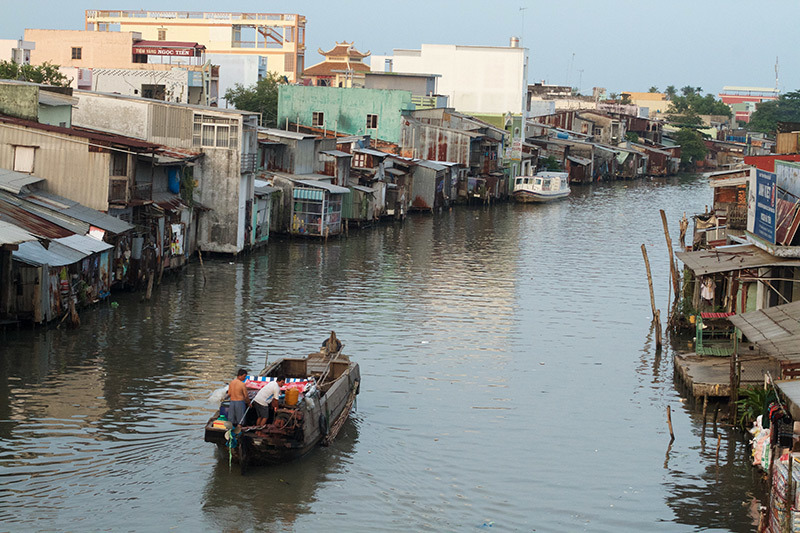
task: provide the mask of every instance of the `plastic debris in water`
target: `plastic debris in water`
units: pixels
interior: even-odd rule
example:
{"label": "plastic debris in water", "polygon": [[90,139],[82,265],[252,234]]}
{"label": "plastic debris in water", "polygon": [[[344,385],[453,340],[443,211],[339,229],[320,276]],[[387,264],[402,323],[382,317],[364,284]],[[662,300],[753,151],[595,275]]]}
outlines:
{"label": "plastic debris in water", "polygon": [[114,309],[118,308],[119,306],[118,302],[114,302],[116,301],[112,302],[111,301],[110,307]]}
{"label": "plastic debris in water", "polygon": [[485,522],[480,526],[478,527],[483,528],[488,528],[493,527],[493,521],[488,521],[490,522]]}

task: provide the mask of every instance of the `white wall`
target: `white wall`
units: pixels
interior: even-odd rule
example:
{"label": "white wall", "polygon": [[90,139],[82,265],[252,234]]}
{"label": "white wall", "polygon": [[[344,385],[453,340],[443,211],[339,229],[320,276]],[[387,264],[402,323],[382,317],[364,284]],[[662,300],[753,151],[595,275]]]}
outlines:
{"label": "white wall", "polygon": [[450,105],[459,111],[469,114],[502,114],[510,111],[515,114],[521,114],[527,93],[527,48],[443,45],[423,44],[420,50],[395,50],[392,56],[370,56],[371,70],[381,72],[385,71],[385,59],[391,59],[393,72],[441,74],[438,83],[438,93],[450,96]]}
{"label": "white wall", "polygon": [[[231,88],[237,83],[241,84],[246,87],[253,85],[258,82],[259,58],[255,56],[244,55],[238,56],[230,54],[207,54],[206,57],[212,64],[219,65],[219,107],[226,107],[224,100],[224,95],[227,89]],[[269,63],[267,67],[269,71]]]}
{"label": "white wall", "polygon": [[188,72],[180,67],[167,71],[161,71],[122,69],[92,69],[92,90],[97,92],[110,93],[115,93],[132,96],[142,96],[142,85],[165,85],[166,101],[171,102],[188,103]]}

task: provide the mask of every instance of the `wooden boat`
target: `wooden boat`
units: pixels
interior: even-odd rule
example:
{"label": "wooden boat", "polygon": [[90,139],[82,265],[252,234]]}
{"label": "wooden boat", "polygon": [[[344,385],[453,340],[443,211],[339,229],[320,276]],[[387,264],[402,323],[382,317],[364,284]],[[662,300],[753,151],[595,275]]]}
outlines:
{"label": "wooden boat", "polygon": [[[257,418],[254,407],[248,410],[242,423],[235,428],[225,420],[226,402],[222,403],[219,410],[206,422],[204,441],[216,444],[230,461],[238,462],[243,474],[249,465],[281,463],[298,458],[306,454],[318,444],[327,445],[333,440],[346,419],[360,388],[360,366],[342,353],[342,345],[332,346],[327,340],[319,351],[302,358],[282,358],[269,365],[257,376],[248,376],[245,382],[251,397],[257,392],[258,384],[282,376],[288,378],[284,391],[294,387],[301,389],[296,405],[286,399],[291,394],[282,394],[273,423],[265,426],[255,426]],[[334,333],[331,338],[336,341]]]}
{"label": "wooden boat", "polygon": [[516,201],[527,203],[533,202],[538,203],[546,202],[567,197],[571,193],[568,181],[568,173],[562,172],[541,171],[532,176],[520,176],[516,177],[514,186],[513,195]]}

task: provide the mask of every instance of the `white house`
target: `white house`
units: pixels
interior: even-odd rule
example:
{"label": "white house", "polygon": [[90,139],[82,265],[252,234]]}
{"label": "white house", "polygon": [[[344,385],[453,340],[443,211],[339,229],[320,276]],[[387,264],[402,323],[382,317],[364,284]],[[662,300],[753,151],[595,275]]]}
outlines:
{"label": "white house", "polygon": [[476,116],[513,114],[521,115],[525,109],[527,93],[527,49],[520,47],[517,39],[512,37],[510,46],[473,46],[422,44],[420,50],[394,49],[392,55],[383,56],[371,55],[371,72],[428,73],[441,75],[438,81],[438,93],[449,96],[450,105],[460,112]]}

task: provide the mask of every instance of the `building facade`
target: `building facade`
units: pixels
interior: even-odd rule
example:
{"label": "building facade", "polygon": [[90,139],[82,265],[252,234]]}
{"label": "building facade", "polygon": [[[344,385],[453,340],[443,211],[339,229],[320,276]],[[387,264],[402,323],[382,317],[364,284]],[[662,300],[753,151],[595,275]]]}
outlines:
{"label": "building facade", "polygon": [[144,40],[194,42],[205,45],[208,60],[215,65],[220,65],[220,96],[237,83],[247,86],[255,84],[270,72],[274,72],[293,83],[299,81],[304,68],[306,18],[298,14],[174,11],[122,11],[87,10],[85,16],[86,30],[98,32],[139,32]]}
{"label": "building facade", "polygon": [[438,93],[449,96],[449,105],[461,112],[482,118],[493,115],[502,116],[509,112],[520,116],[526,109],[527,89],[527,49],[518,46],[518,41],[512,40],[512,46],[472,46],[423,44],[419,50],[395,49],[392,55],[382,56],[372,55],[371,70],[375,72],[394,72],[439,74]]}

